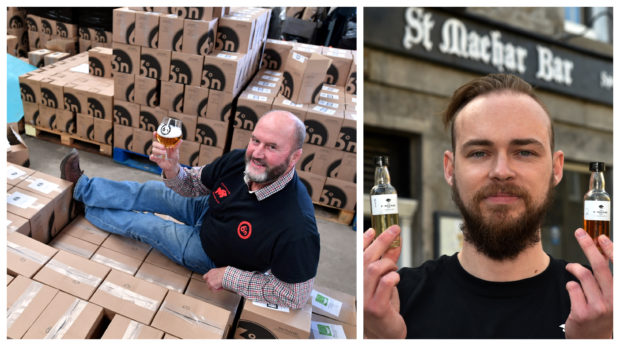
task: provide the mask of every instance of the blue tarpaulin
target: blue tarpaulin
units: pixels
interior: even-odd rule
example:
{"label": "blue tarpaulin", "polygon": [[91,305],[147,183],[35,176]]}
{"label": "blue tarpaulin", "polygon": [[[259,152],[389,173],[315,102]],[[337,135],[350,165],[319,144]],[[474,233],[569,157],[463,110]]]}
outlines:
{"label": "blue tarpaulin", "polygon": [[9,123],[18,121],[23,117],[24,113],[20,93],[19,81],[18,77],[23,74],[38,69],[34,66],[29,64],[7,53],[7,122]]}

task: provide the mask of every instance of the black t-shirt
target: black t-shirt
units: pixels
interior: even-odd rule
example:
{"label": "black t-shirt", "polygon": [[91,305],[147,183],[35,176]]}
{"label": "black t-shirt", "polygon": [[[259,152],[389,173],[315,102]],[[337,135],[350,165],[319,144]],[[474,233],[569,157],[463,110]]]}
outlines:
{"label": "black t-shirt", "polygon": [[400,312],[407,326],[407,338],[565,338],[563,327],[570,312],[570,301],[566,286],[567,281],[576,280],[565,268],[567,262],[551,258],[549,266],[541,273],[533,277],[513,282],[493,282],[482,280],[471,275],[462,268],[456,254],[452,256],[443,256],[436,260],[428,261],[418,268],[404,268],[399,271],[401,279],[397,287],[400,299]]}
{"label": "black t-shirt", "polygon": [[283,189],[260,201],[251,193],[243,179],[245,150],[236,150],[224,155],[202,169],[201,182],[211,190],[208,210],[203,221],[200,237],[205,251],[217,267],[231,266],[247,271],[263,272],[269,269],[279,280],[289,283],[297,283],[306,281],[316,276],[320,249],[320,240],[316,225],[313,206],[306,189],[295,172],[292,179]]}

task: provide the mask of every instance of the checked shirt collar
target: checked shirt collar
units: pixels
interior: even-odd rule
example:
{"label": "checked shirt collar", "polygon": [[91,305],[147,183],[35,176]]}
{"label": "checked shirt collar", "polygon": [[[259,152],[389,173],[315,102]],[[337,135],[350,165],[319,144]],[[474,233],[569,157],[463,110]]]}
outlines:
{"label": "checked shirt collar", "polygon": [[[295,168],[292,168],[289,172],[283,175],[271,184],[264,187],[258,190],[254,191],[250,191],[250,193],[254,193],[256,196],[258,201],[261,201],[281,190],[291,181],[295,173]],[[244,171],[244,180],[249,189],[250,184],[250,180]]]}

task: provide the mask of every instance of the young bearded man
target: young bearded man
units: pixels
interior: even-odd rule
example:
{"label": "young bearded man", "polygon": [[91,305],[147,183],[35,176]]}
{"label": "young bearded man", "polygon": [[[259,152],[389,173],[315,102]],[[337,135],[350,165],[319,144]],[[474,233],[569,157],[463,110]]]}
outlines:
{"label": "young bearded man", "polygon": [[[151,159],[161,167],[164,182],[151,181],[144,184],[126,181],[118,182],[100,178],[87,178],[80,169],[77,151],[72,152],[61,162],[61,178],[76,182],[73,198],[85,205],[85,217],[96,226],[107,231],[142,241],[149,244],[176,262],[195,272],[203,274],[206,284],[205,289],[229,289],[249,299],[300,309],[306,304],[311,292],[319,261],[320,241],[312,203],[305,187],[296,174],[295,165],[301,155],[305,132],[303,122],[289,112],[273,111],[261,117],[256,125],[246,150],[233,150],[203,167],[184,168],[179,165],[179,147],[182,141],[168,150],[154,139]],[[183,224],[161,219],[152,213],[168,214]]]}
{"label": "young bearded man", "polygon": [[552,123],[547,110],[534,94],[530,85],[516,76],[497,74],[476,79],[456,90],[445,113],[445,124],[451,126],[452,150],[444,153],[444,176],[452,191],[453,199],[464,217],[462,252],[430,261],[417,268],[404,268],[397,272],[396,264],[401,249],[388,247],[401,231],[398,226],[391,227],[373,242],[374,229],[364,233],[364,328],[366,337],[387,338],[611,338],[613,325],[613,280],[609,265],[613,255],[612,242],[605,235],[596,239],[602,251],[598,250],[594,241],[580,228],[575,231],[575,236],[591,265],[592,271],[578,264],[552,258],[543,251],[540,234],[545,213],[551,203],[553,188],[561,181],[564,157],[563,151],[554,151]]}

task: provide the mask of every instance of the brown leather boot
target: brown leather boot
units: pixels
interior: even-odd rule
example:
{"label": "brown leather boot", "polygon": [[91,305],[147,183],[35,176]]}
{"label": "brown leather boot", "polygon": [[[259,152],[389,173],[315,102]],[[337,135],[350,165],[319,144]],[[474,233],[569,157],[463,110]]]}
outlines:
{"label": "brown leather boot", "polygon": [[61,175],[61,179],[67,180],[76,183],[83,173],[79,165],[79,153],[74,147],[62,160],[60,166]]}

